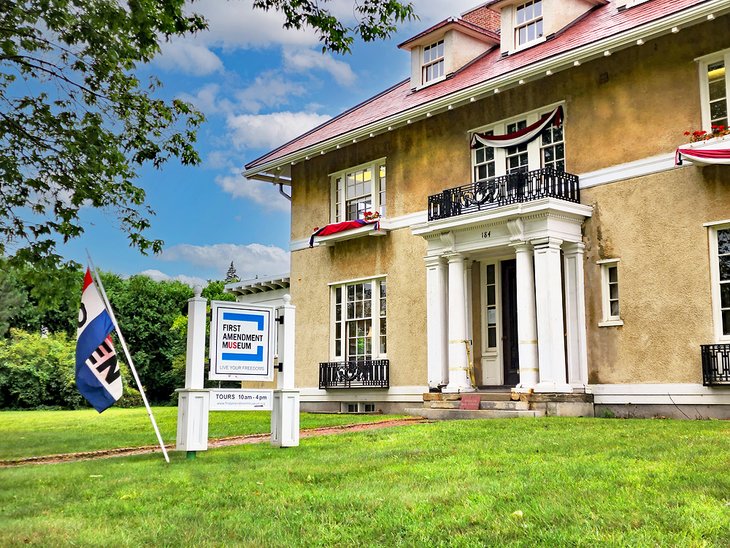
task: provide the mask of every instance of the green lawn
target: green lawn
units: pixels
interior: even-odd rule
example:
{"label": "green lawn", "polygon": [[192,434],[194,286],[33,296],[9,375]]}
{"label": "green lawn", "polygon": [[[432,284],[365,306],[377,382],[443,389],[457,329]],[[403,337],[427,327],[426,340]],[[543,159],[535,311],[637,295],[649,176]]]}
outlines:
{"label": "green lawn", "polygon": [[537,546],[730,546],[730,423],[718,421],[551,419],[442,422],[303,439],[299,448],[277,449],[265,444],[215,449],[191,461],[174,452],[169,466],[156,454],[59,464],[0,469],[0,545],[98,545],[393,546]]}
{"label": "green lawn", "polygon": [[[157,445],[157,440],[145,408],[126,409],[113,407],[100,414],[93,410],[61,411],[3,411],[0,415],[0,460],[64,453],[149,445]],[[209,425],[209,437],[214,438],[270,432],[270,412],[236,412],[210,412]],[[302,429],[383,420],[383,415],[340,415],[303,413],[300,420]],[[176,437],[177,407],[161,407],[152,409],[165,443],[174,443]]]}

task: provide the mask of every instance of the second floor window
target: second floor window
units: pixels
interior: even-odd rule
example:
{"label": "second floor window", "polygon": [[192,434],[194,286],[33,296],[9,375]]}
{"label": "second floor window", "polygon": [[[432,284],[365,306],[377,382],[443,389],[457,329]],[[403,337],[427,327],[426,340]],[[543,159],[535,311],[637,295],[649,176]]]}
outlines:
{"label": "second floor window", "polygon": [[428,46],[424,47],[423,52],[422,75],[422,83],[425,84],[429,82],[440,78],[444,76],[444,41],[441,40]]}
{"label": "second floor window", "polygon": [[535,0],[524,3],[516,8],[515,18],[515,45],[518,47],[536,40],[543,36],[543,25],[542,0]]}
{"label": "second floor window", "polygon": [[[539,137],[530,142],[502,148],[497,148],[481,145],[472,150],[473,181],[478,181],[519,171],[531,171],[543,168],[552,168],[558,171],[565,171],[565,147],[562,122],[559,126],[549,125],[543,130]],[[510,134],[521,130],[540,119],[544,115],[549,113],[551,109],[544,109],[523,116],[518,119],[492,125],[487,132],[478,131],[483,135],[497,135]]]}
{"label": "second floor window", "polygon": [[728,92],[730,88],[730,76],[726,68],[730,62],[730,50],[707,57],[701,62],[702,98],[703,129],[710,132],[713,126],[723,126],[727,129],[729,119],[728,114],[730,110],[730,98]]}
{"label": "second floor window", "polygon": [[363,219],[365,212],[378,212],[381,216],[385,216],[386,169],[385,160],[380,160],[373,163],[353,168],[332,175],[332,222],[341,222],[347,220]]}

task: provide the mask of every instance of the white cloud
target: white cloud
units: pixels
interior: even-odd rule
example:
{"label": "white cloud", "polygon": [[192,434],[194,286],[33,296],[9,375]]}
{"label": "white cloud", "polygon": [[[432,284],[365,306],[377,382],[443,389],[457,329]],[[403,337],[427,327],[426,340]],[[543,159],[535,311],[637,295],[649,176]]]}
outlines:
{"label": "white cloud", "polygon": [[330,73],[337,83],[341,85],[348,86],[352,85],[357,78],[348,63],[334,59],[330,54],[325,54],[308,49],[300,49],[286,48],[283,53],[284,63],[285,68],[296,72],[309,73],[313,70],[320,70]]}
{"label": "white cloud", "polygon": [[209,46],[220,47],[226,50],[233,50],[243,48],[261,48],[280,45],[310,46],[318,43],[318,38],[312,30],[283,29],[284,17],[275,11],[253,10],[252,0],[233,0],[229,1],[213,0],[200,0],[191,4],[190,11],[204,15],[210,24],[208,30],[200,33],[195,37],[196,42]]}
{"label": "white cloud", "polygon": [[262,148],[271,149],[281,145],[313,128],[329,120],[330,116],[313,113],[303,112],[289,112],[286,111],[261,115],[241,115],[228,117],[227,123],[232,142],[238,149],[253,148]]}
{"label": "white cloud", "polygon": [[290,202],[280,194],[278,188],[271,184],[247,179],[242,176],[235,168],[230,175],[216,177],[215,181],[225,192],[237,198],[241,198],[250,200],[262,206],[266,209],[272,211],[283,211],[288,213],[290,210]]}
{"label": "white cloud", "polygon": [[167,70],[179,70],[186,74],[197,76],[203,76],[222,71],[224,67],[221,59],[204,45],[197,43],[190,39],[177,39],[162,44],[161,53],[155,60],[156,64]]}
{"label": "white cloud", "polygon": [[201,278],[189,276],[181,274],[175,276],[171,276],[155,269],[150,269],[139,273],[141,275],[146,276],[155,281],[165,281],[176,280],[192,287],[198,285],[203,288],[207,286],[208,282]]}
{"label": "white cloud", "polygon": [[170,261],[181,261],[223,273],[226,272],[231,262],[233,262],[240,278],[245,279],[285,273],[289,272],[289,253],[283,249],[275,246],[267,246],[255,243],[245,245],[239,244],[218,244],[203,246],[184,244],[175,245],[162,252],[160,259]]}
{"label": "white cloud", "polygon": [[266,71],[258,76],[250,86],[235,93],[238,104],[245,111],[256,113],[263,107],[276,107],[281,105],[287,103],[290,96],[303,96],[308,90],[302,85],[284,78],[274,71]]}

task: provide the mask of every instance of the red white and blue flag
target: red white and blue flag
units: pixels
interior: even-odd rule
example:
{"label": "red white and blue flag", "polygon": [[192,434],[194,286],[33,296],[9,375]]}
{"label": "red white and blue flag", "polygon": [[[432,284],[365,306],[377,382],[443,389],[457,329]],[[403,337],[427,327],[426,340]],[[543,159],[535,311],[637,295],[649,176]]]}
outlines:
{"label": "red white and blue flag", "polygon": [[111,406],[122,396],[123,386],[116,355],[110,334],[114,329],[114,325],[94,282],[88,267],[84,279],[79,316],[76,353],[76,383],[80,392],[93,407],[100,413]]}

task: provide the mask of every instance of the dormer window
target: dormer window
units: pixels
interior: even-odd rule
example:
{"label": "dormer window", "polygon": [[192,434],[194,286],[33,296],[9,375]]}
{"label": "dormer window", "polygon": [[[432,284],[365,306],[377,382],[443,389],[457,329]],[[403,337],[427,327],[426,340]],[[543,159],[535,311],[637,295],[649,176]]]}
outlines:
{"label": "dormer window", "polygon": [[423,84],[442,78],[445,73],[444,67],[445,63],[444,54],[444,39],[427,46],[423,47],[422,80]]}
{"label": "dormer window", "polygon": [[543,36],[543,19],[542,0],[532,0],[516,7],[515,31],[515,43],[518,48]]}

